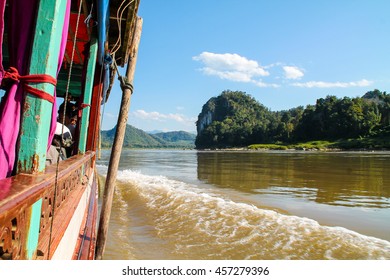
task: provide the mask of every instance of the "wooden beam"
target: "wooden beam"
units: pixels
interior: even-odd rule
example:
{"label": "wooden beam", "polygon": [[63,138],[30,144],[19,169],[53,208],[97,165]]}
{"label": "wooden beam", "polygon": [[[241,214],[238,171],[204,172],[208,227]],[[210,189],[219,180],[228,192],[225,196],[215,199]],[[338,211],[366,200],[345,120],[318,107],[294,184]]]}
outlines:
{"label": "wooden beam", "polygon": [[[76,43],[74,47],[75,49],[75,53],[77,57],[80,62],[80,64],[82,64],[84,63],[82,54],[81,53],[78,47],[77,43],[78,41],[76,36],[75,31],[74,32],[71,25],[69,25],[69,31],[70,37],[69,35],[68,41],[72,42],[72,46],[75,39],[76,41]],[[68,62],[69,64],[71,63],[70,58]],[[68,55],[67,57],[69,57]]]}
{"label": "wooden beam", "polygon": [[[111,211],[116,179],[124,138],[130,105],[132,90],[122,85],[123,92],[122,97],[120,110],[116,128],[116,132],[110,158],[109,166],[107,174],[100,219],[100,220],[97,238],[96,259],[102,260],[108,231],[110,215]],[[139,45],[142,28],[142,19],[138,18],[135,28],[134,35],[134,47],[129,60],[126,74],[127,82],[131,84],[133,83]]]}
{"label": "wooden beam", "polygon": [[[24,106],[21,127],[20,146],[18,154],[17,173],[34,173],[43,172],[45,168],[46,154],[52,109],[53,104],[47,101],[32,95],[27,94]],[[29,74],[47,74],[53,77],[56,77],[58,65],[58,59],[62,37],[62,33],[67,2],[66,0],[54,0],[52,1],[40,1],[38,8],[37,18],[30,65]],[[48,83],[39,83],[31,86],[54,96],[54,86]]]}
{"label": "wooden beam", "polygon": [[93,87],[95,75],[94,76],[96,65],[96,61],[98,46],[96,38],[91,39],[89,55],[85,85],[84,90],[84,96],[83,103],[88,106],[84,108],[82,112],[82,116],[80,126],[81,127],[80,131],[79,146],[78,148],[80,153],[85,153],[86,149],[87,136],[89,119],[90,111],[91,100],[93,91]]}
{"label": "wooden beam", "polygon": [[93,94],[91,102],[91,108],[89,121],[88,132],[87,145],[86,149],[95,151],[97,149],[97,145],[99,137],[100,125],[101,118],[100,117],[101,112],[102,92],[102,88],[103,86],[101,80],[102,73],[101,70],[101,66],[97,64],[96,67],[94,83]]}
{"label": "wooden beam", "polygon": [[131,54],[131,52],[134,48],[132,44],[134,43],[133,37],[131,35],[131,31],[133,30],[137,20],[137,14],[140,2],[140,0],[135,0],[135,1],[134,5],[130,6],[128,9],[127,14],[127,18],[131,20],[126,20],[125,26],[126,26],[124,35],[122,41],[122,50],[120,56],[123,58],[120,60],[122,65],[121,66],[128,61],[129,57]]}

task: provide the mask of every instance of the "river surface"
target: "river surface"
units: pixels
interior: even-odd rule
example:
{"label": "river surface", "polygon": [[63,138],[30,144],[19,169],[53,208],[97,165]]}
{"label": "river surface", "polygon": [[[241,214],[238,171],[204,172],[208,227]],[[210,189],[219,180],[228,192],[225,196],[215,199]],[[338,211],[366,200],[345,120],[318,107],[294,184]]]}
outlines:
{"label": "river surface", "polygon": [[[168,150],[124,150],[121,159],[110,222],[108,241],[105,250],[104,259],[123,260],[135,259],[176,260],[212,260],[231,259],[236,260],[259,259],[275,260],[300,259],[390,259],[390,152],[275,152]],[[109,160],[109,151],[103,151],[98,164],[99,176],[105,177]]]}

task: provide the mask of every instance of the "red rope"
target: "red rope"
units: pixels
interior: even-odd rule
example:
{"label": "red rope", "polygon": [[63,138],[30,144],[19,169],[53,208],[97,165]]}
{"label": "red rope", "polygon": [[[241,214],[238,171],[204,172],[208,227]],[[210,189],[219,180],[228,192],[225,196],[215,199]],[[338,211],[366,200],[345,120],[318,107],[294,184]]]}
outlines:
{"label": "red rope", "polygon": [[42,90],[31,87],[28,83],[49,83],[56,86],[57,80],[51,76],[46,74],[41,74],[23,75],[25,76],[20,75],[17,69],[13,67],[10,67],[9,70],[4,72],[3,80],[10,80],[14,82],[19,82],[19,81],[23,82],[23,87],[25,91],[49,102],[54,103],[54,96],[53,96]]}
{"label": "red rope", "polygon": [[90,107],[90,104],[88,104],[82,103],[80,106],[81,109],[83,109],[87,107]]}

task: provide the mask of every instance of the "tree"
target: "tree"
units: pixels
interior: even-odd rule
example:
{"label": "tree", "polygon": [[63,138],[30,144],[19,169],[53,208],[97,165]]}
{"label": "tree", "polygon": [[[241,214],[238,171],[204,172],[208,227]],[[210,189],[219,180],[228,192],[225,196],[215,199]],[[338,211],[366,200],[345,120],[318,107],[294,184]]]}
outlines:
{"label": "tree", "polygon": [[278,112],[272,112],[249,95],[239,91],[224,91],[219,96],[211,98],[202,108],[202,112],[198,115],[197,127],[198,133],[196,141],[196,148],[217,148],[244,146],[251,144],[266,143],[319,140],[333,140],[345,138],[353,138],[372,135],[380,131],[390,132],[390,96],[377,90],[366,93],[363,97],[352,98],[348,97],[340,98],[330,95],[318,99],[315,105],[300,106],[292,109]]}

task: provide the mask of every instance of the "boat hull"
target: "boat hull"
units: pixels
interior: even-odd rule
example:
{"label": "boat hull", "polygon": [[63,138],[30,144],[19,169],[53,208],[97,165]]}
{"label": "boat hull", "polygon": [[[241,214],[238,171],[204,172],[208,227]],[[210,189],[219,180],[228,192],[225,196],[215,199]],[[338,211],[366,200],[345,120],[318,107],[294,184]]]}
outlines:
{"label": "boat hull", "polygon": [[94,161],[95,155],[92,151],[82,155],[78,155],[59,163],[58,170],[55,165],[49,166],[44,174],[34,176],[23,174],[8,178],[0,181],[0,189],[9,191],[3,192],[0,202],[0,240],[4,240],[0,244],[0,258],[7,259],[93,259],[96,235],[97,211],[97,190],[96,175],[94,169]]}

